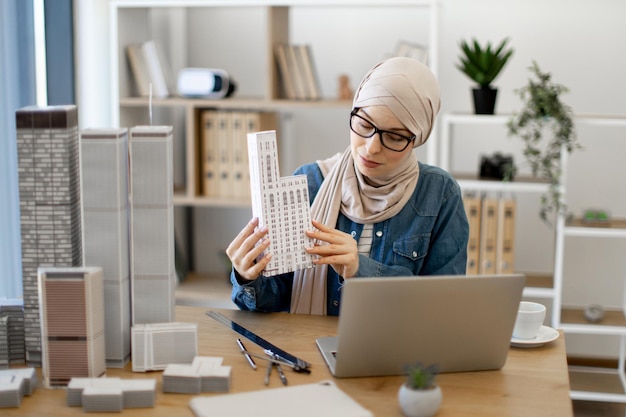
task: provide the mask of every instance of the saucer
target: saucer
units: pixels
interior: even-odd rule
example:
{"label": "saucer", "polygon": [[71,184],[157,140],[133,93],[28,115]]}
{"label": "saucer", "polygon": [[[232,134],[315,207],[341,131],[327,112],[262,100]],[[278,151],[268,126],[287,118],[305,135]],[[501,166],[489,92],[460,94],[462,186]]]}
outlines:
{"label": "saucer", "polygon": [[559,332],[551,327],[546,326],[542,326],[539,331],[538,335],[532,339],[520,339],[512,337],[511,340],[511,346],[515,347],[526,348],[539,347],[546,343],[556,340],[559,336]]}

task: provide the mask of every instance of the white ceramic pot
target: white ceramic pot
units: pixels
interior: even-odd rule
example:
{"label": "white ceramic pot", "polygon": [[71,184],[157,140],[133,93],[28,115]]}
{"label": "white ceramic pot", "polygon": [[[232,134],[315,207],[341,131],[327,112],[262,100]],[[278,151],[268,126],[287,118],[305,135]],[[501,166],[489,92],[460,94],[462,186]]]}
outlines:
{"label": "white ceramic pot", "polygon": [[398,393],[398,399],[402,410],[405,416],[410,417],[432,417],[437,413],[442,401],[442,392],[439,385],[432,389],[424,390],[417,390],[409,388],[406,384],[402,384]]}

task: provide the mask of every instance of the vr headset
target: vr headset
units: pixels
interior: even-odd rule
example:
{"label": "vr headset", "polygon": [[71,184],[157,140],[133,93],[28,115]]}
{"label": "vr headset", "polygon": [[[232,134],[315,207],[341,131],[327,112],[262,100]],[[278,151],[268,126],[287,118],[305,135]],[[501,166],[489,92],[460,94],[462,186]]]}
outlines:
{"label": "vr headset", "polygon": [[236,86],[226,71],[219,69],[191,68],[184,68],[178,73],[177,88],[177,92],[181,97],[202,98],[223,98],[231,96],[235,92]]}

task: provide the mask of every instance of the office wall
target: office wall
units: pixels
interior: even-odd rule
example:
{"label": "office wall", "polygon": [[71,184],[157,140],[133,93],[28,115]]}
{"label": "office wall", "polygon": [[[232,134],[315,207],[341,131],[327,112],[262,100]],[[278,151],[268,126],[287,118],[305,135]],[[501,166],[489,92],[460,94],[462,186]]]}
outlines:
{"label": "office wall", "polygon": [[[442,112],[468,112],[472,109],[470,90],[472,83],[453,66],[457,61],[459,40],[475,37],[482,42],[497,42],[509,36],[516,53],[495,83],[499,90],[497,113],[508,113],[519,108],[520,102],[514,91],[525,84],[528,76],[527,68],[535,59],[543,70],[552,73],[554,80],[569,87],[571,91],[563,98],[578,113],[597,113],[626,114],[626,58],[622,52],[626,31],[623,20],[626,15],[626,2],[609,0],[441,0],[438,71],[442,89]],[[607,207],[612,214],[626,217],[625,169],[620,156],[626,154],[624,134],[614,129],[603,131],[585,131],[580,140],[586,149],[570,159],[568,189],[569,209],[578,213],[589,207]],[[567,259],[566,273],[569,284],[564,299],[565,304],[581,306],[596,302],[608,307],[621,307],[623,290],[622,280],[626,275],[626,243],[615,240],[594,242],[572,242]],[[80,33],[75,38],[84,45],[78,49],[78,78],[82,81],[77,89],[82,125],[106,125],[110,118],[110,105],[107,101],[108,59],[105,0],[79,1],[77,23]],[[337,48],[369,59],[338,60],[343,72],[350,74],[353,86],[378,56],[372,55],[372,44],[361,40],[374,34],[384,40],[376,48],[385,43],[392,49],[396,39],[413,35],[420,36],[422,22],[409,16],[384,19],[379,15],[371,16],[357,25],[346,23],[346,16],[341,13],[328,13],[324,18],[325,36],[337,43]],[[307,112],[298,111],[288,117],[296,123],[285,125],[299,141],[289,149],[291,157],[282,167],[285,174],[297,165],[329,154],[347,145],[347,129],[344,116],[323,113],[324,126]],[[517,269],[539,272],[552,270],[553,231],[537,220],[537,201],[521,198],[520,215],[524,216],[523,227],[518,229]],[[217,254],[230,240],[229,232],[249,216],[248,209],[231,210],[228,222],[213,222],[214,216],[224,214],[224,209],[194,209],[198,269],[219,271],[222,267]],[[503,132],[495,134],[478,129],[471,139],[454,145],[458,163],[473,168],[481,150],[486,153],[506,149],[514,141]],[[613,356],[614,348],[600,349],[607,344],[568,337],[568,352],[584,354],[588,349],[597,355]],[[302,18],[291,27],[294,42],[309,39],[311,32],[319,33],[320,20]],[[325,96],[334,96],[336,88],[337,66],[318,67]],[[80,85],[90,85],[98,88],[87,97]]]}

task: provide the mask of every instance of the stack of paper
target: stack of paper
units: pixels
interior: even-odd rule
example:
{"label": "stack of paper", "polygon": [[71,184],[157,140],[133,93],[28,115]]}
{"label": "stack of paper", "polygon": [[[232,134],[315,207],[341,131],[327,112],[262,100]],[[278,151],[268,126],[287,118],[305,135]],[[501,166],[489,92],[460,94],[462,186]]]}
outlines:
{"label": "stack of paper", "polygon": [[123,408],[123,399],[121,387],[101,387],[91,386],[83,389],[82,402],[84,411],[89,412],[121,412]]}

